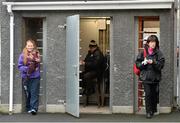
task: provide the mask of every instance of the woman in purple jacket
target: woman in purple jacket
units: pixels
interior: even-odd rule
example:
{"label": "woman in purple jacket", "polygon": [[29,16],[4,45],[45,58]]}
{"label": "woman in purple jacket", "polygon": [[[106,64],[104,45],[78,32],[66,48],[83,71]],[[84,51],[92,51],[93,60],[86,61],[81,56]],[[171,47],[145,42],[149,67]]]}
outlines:
{"label": "woman in purple jacket", "polygon": [[27,112],[33,114],[31,115],[36,115],[36,114],[38,110],[39,100],[39,96],[40,78],[40,55],[39,51],[38,51],[34,40],[29,39],[29,40],[26,41],[26,45],[19,57],[18,64],[18,68],[21,73],[23,87],[24,87],[26,103],[26,108]]}

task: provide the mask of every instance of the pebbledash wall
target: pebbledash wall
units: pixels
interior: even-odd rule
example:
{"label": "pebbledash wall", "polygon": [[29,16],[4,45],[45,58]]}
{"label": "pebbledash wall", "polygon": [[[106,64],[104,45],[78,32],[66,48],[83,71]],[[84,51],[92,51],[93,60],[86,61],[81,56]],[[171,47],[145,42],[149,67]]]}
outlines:
{"label": "pebbledash wall", "polygon": [[[174,79],[175,72],[174,63],[174,53],[175,55],[174,44],[175,41],[174,36],[174,12],[173,8],[171,9],[159,9],[135,10],[93,10],[85,11],[87,10],[75,11],[14,11],[15,22],[14,28],[15,26],[14,49],[14,94],[14,112],[22,112],[22,88],[20,75],[17,66],[18,57],[21,52],[23,42],[22,37],[22,22],[23,17],[41,17],[45,18],[47,25],[47,35],[46,39],[47,43],[46,54],[47,52],[46,59],[47,63],[46,64],[46,112],[65,112],[65,105],[57,102],[60,100],[65,100],[66,95],[65,91],[66,81],[65,75],[66,53],[63,51],[66,51],[66,29],[59,29],[57,25],[62,25],[66,23],[66,17],[71,15],[78,14],[84,17],[112,17],[112,28],[111,55],[111,95],[112,113],[133,113],[134,109],[135,81],[135,77],[132,70],[135,57],[136,57],[135,51],[136,51],[135,47],[137,44],[137,39],[136,41],[137,33],[135,27],[135,18],[139,16],[160,16],[160,47],[165,56],[165,66],[162,73],[163,76],[160,85],[160,113],[167,113],[171,112],[172,103],[173,99],[173,86],[176,81]],[[10,59],[9,52],[10,48],[9,33],[9,15],[5,6],[1,2],[0,9],[0,21],[1,27],[0,31],[1,37],[1,58],[0,65],[1,69],[0,74],[1,79],[0,84],[0,112],[8,112],[9,96],[9,63]],[[6,0],[1,0],[2,2]]]}

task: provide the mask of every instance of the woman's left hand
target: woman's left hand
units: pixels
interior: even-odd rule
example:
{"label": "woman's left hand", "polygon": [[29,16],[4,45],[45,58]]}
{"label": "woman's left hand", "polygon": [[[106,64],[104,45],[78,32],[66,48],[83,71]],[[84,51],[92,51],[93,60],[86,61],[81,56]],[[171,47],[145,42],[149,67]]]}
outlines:
{"label": "woman's left hand", "polygon": [[40,62],[41,61],[40,54],[38,53],[36,58],[35,59],[36,62]]}
{"label": "woman's left hand", "polygon": [[149,59],[147,63],[150,64],[154,63],[153,62],[153,60]]}
{"label": "woman's left hand", "polygon": [[40,58],[35,58],[36,63],[37,62],[40,62]]}
{"label": "woman's left hand", "polygon": [[32,54],[31,53],[26,57],[32,60],[34,58]]}

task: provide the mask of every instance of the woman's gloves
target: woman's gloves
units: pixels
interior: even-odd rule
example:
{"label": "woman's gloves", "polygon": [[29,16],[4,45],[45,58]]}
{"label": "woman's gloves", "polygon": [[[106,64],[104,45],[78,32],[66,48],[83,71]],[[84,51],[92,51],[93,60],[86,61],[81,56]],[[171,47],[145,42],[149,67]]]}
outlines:
{"label": "woman's gloves", "polygon": [[144,62],[143,60],[142,63],[143,65],[152,64],[153,62],[153,60],[151,59],[144,58]]}
{"label": "woman's gloves", "polygon": [[148,64],[148,61],[145,57],[143,62],[142,60],[142,64],[144,65]]}

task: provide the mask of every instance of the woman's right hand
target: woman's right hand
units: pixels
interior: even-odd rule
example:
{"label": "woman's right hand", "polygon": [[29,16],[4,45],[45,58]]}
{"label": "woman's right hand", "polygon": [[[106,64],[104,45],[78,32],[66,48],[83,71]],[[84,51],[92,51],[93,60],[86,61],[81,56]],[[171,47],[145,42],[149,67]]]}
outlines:
{"label": "woman's right hand", "polygon": [[85,65],[85,62],[82,60],[80,60],[80,65]]}
{"label": "woman's right hand", "polygon": [[29,55],[26,57],[32,60],[34,57],[30,52]]}
{"label": "woman's right hand", "polygon": [[142,60],[142,64],[145,65],[149,62],[148,61],[145,57],[143,62]]}

